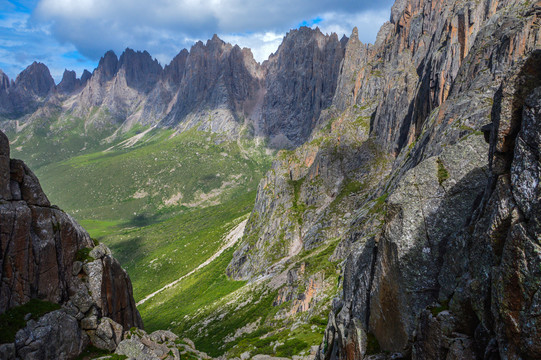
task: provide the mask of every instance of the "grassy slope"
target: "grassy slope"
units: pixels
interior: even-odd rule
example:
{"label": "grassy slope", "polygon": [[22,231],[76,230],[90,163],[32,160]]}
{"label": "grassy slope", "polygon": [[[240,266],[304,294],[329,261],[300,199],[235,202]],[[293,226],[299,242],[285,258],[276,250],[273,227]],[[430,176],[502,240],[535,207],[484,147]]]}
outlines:
{"label": "grassy slope", "polygon": [[[37,174],[50,198],[79,219],[86,220],[120,221],[131,222],[133,226],[146,225],[160,219],[168,218],[177,210],[217,204],[237,196],[247,190],[255,190],[259,181],[269,162],[260,151],[252,151],[247,156],[236,142],[222,141],[217,136],[195,131],[190,131],[171,137],[171,131],[155,130],[147,134],[145,139],[126,149],[118,147],[111,151],[86,154],[39,168]],[[86,223],[99,227],[105,226],[98,223]]]}
{"label": "grassy slope", "polygon": [[[123,148],[118,140],[109,151],[96,151],[39,167],[36,172],[50,200],[76,217],[92,236],[107,244],[131,275],[136,301],[192,270],[221,247],[223,237],[238,223],[237,219],[251,212],[257,185],[270,163],[262,148],[247,140],[229,141],[217,135],[193,130],[174,136],[170,130],[152,130],[131,147]],[[120,140],[126,139],[136,134],[132,131]],[[25,158],[33,158],[30,153]]]}
{"label": "grassy slope", "polygon": [[[115,130],[115,121],[109,114],[98,108],[91,109],[89,117],[100,119],[101,124],[94,126],[85,126],[85,120],[68,112],[62,112],[60,108],[52,106],[41,110],[38,116],[33,116],[31,121],[21,119],[21,129],[15,133],[13,128],[6,133],[11,142],[11,158],[22,158],[32,169],[36,170],[43,166],[65,160],[86,153],[90,153],[108,148],[111,144],[101,141]],[[134,127],[130,132],[118,138],[117,143],[134,134],[140,129]]]}

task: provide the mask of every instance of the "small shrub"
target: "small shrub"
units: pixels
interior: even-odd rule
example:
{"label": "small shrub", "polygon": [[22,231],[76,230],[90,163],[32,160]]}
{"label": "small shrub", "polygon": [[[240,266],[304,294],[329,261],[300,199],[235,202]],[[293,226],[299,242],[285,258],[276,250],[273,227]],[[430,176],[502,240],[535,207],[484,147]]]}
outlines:
{"label": "small shrub", "polygon": [[92,249],[90,248],[82,248],[77,251],[76,258],[74,258],[78,261],[85,262],[90,262],[96,260],[89,254]]}
{"label": "small shrub", "polygon": [[450,176],[441,159],[439,159],[437,160],[438,170],[437,174],[438,178],[438,181],[440,185],[446,180],[450,177]]}
{"label": "small shrub", "polygon": [[304,350],[309,348],[309,344],[304,341],[297,339],[288,339],[281,345],[276,348],[276,355],[280,357],[291,357],[295,355]]}
{"label": "small shrub", "polygon": [[433,316],[437,316],[440,313],[444,311],[449,310],[449,300],[443,300],[445,301],[441,301],[439,306],[434,307],[430,308],[430,310]]}

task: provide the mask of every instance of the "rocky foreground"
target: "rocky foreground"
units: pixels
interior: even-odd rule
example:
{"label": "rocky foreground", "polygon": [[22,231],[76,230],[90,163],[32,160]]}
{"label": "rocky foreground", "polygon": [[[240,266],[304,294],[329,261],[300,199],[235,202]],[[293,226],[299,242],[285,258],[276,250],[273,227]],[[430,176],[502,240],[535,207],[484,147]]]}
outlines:
{"label": "rocky foreground", "polygon": [[206,355],[195,350],[192,342],[187,339],[181,340],[171,332],[158,331],[149,335],[142,330],[143,324],[132,295],[132,287],[129,277],[104,244],[95,244],[86,231],[69,216],[57,207],[51,205],[33,172],[20,160],[10,159],[9,140],[0,131],[0,255],[0,312],[9,320],[21,305],[35,304],[31,299],[39,299],[51,309],[56,309],[36,318],[39,309],[25,308],[28,312],[24,317],[23,327],[10,329],[11,335],[3,331],[2,336],[12,337],[12,343],[3,338],[0,347],[0,359],[74,359],[86,350],[90,359],[98,354],[113,353],[139,359],[178,359],[187,354],[193,358],[207,359]]}

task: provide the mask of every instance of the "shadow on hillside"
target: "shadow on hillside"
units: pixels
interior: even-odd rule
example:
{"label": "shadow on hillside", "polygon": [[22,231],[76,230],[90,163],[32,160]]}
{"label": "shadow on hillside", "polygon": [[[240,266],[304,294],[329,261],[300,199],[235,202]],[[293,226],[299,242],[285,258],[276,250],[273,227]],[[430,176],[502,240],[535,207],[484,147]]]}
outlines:
{"label": "shadow on hillside", "polygon": [[155,224],[160,222],[161,220],[157,214],[139,214],[134,216],[130,219],[130,220],[126,222],[126,226],[129,227],[143,227]]}

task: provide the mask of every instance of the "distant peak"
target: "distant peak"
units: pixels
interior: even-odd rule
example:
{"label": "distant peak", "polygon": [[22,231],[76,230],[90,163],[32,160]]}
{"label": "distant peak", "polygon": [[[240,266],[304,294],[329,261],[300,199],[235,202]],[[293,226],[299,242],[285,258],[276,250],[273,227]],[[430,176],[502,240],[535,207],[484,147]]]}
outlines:
{"label": "distant peak", "polygon": [[102,74],[105,78],[107,80],[113,77],[117,71],[118,61],[117,55],[115,54],[113,50],[108,50],[100,60],[98,66],[97,71]]}
{"label": "distant peak", "polygon": [[207,41],[207,46],[212,45],[219,44],[217,45],[225,44],[225,42],[221,39],[219,38],[217,34],[216,35],[215,33],[211,39]]}

